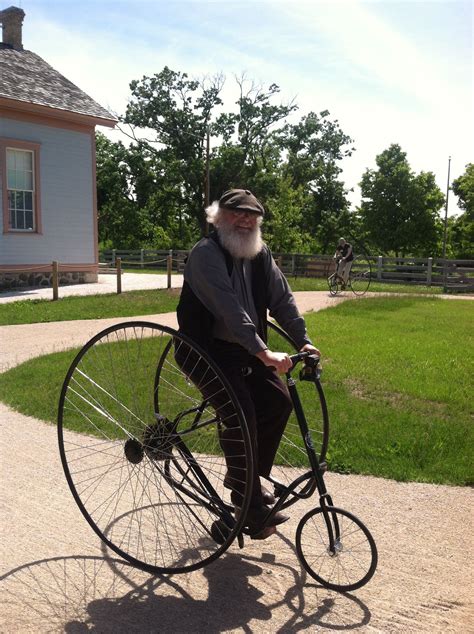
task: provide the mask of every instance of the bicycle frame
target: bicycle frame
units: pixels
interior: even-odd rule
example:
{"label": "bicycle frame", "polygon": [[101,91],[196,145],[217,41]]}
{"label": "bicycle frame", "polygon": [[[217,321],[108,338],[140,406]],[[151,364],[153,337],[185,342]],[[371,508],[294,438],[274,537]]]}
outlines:
{"label": "bicycle frame", "polygon": [[[274,485],[277,496],[277,501],[263,521],[263,525],[269,524],[274,515],[281,510],[289,498],[294,497],[293,503],[300,499],[309,499],[317,487],[319,494],[319,499],[328,531],[330,552],[335,552],[335,544],[339,535],[339,529],[337,518],[333,516],[335,535],[328,508],[334,505],[324,483],[323,475],[327,468],[326,462],[320,462],[314,447],[311,435],[296,385],[296,381],[291,375],[298,362],[306,358],[306,376],[303,380],[319,381],[318,358],[308,353],[299,353],[291,357],[294,362],[293,367],[286,375],[288,389],[311,468],[287,486],[270,477],[269,481]],[[176,438],[173,443],[186,463],[187,470],[183,469],[179,463],[171,457],[166,460],[165,473],[169,484],[186,496],[203,505],[232,528],[235,523],[232,513],[232,507],[220,499],[214,488],[202,471],[200,466],[183,440],[187,433],[187,429],[176,433]],[[216,417],[203,423],[199,422],[208,401],[204,400],[201,404],[182,413],[178,417],[181,421],[183,416],[194,413],[196,414],[189,431],[197,427],[220,423]],[[173,476],[170,469],[172,463],[180,475],[180,481]],[[309,485],[298,493],[297,488],[307,480]],[[243,546],[243,539],[239,536],[239,546]],[[242,533],[249,534],[248,529],[243,529]],[[195,481],[191,480],[190,473],[194,476]]]}
{"label": "bicycle frame", "polygon": [[[294,496],[295,500],[310,498],[317,487],[319,494],[319,498],[330,538],[330,551],[334,551],[334,537],[327,507],[334,505],[325,485],[323,475],[327,468],[326,462],[320,462],[314,447],[311,435],[296,386],[296,380],[291,376],[291,372],[295,367],[296,363],[286,375],[288,388],[297,420],[304,443],[311,469],[297,478],[290,484],[286,486],[269,477],[278,492],[279,496],[271,511],[265,519],[266,524],[276,513],[281,510],[285,502],[290,496]],[[305,493],[299,493],[295,491],[303,481],[313,478],[314,482]],[[319,359],[307,354],[307,358],[313,358],[312,376],[308,380],[320,380],[316,373]],[[339,536],[339,529],[336,517],[335,521],[336,535]],[[293,357],[301,357],[301,355],[294,355]]]}

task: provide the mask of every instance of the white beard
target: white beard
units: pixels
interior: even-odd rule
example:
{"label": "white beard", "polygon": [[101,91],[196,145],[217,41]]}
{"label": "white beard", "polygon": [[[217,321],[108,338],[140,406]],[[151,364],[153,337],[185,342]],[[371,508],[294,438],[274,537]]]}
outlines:
{"label": "white beard", "polygon": [[241,232],[231,225],[222,220],[216,228],[222,245],[234,258],[251,259],[257,256],[262,249],[263,243],[260,226],[257,224],[251,231]]}

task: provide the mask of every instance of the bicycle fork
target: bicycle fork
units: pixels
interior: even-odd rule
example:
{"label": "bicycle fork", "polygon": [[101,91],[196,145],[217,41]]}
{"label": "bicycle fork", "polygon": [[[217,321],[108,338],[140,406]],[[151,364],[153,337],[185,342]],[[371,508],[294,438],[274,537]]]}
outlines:
{"label": "bicycle fork", "polygon": [[320,463],[317,455],[314,449],[314,445],[296,386],[296,380],[292,377],[287,375],[287,386],[292,400],[295,413],[305,445],[306,450],[316,484],[319,494],[319,499],[328,533],[329,541],[328,551],[331,556],[336,556],[340,548],[340,528],[336,514],[327,509],[333,506],[333,502],[331,497],[326,488],[323,475],[327,468],[326,462]]}

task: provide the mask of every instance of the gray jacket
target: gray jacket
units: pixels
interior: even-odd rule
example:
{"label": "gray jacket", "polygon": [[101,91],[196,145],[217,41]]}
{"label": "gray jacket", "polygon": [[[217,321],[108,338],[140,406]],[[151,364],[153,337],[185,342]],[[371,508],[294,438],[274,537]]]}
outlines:
{"label": "gray jacket", "polygon": [[[251,282],[251,261],[247,259],[233,259],[233,268],[229,277],[225,257],[221,247],[215,241],[204,238],[196,244],[190,253],[184,271],[184,278],[196,296],[214,316],[213,334],[215,338],[239,344],[253,355],[268,348],[257,332],[258,317],[252,293]],[[269,282],[268,297],[268,309],[270,314],[290,336],[300,348],[306,344],[311,342],[307,335],[304,319],[300,316],[292,293],[286,279],[276,264],[269,250],[265,249],[265,259],[264,266],[266,278]]]}

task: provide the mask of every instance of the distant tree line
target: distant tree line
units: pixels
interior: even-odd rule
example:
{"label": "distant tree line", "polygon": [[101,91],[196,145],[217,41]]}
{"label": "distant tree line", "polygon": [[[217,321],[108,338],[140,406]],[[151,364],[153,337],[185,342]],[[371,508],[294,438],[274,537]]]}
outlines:
{"label": "distant tree line", "polygon": [[[275,252],[330,253],[339,236],[344,235],[370,251],[401,255],[437,255],[442,251],[443,223],[441,213],[445,200],[431,172],[413,173],[401,148],[394,144],[376,158],[376,170],[366,170],[361,181],[362,201],[360,207],[351,210],[347,190],[341,178],[341,161],[355,150],[352,140],[326,110],[309,113],[296,120],[296,103],[279,103],[279,87],[274,84],[264,88],[244,76],[236,79],[238,92],[236,107],[227,112],[222,99],[223,75],[196,80],[166,67],[159,73],[130,83],[131,97],[124,115],[120,117],[120,127],[131,139],[129,144],[111,141],[101,133],[96,134],[99,237],[102,248],[189,248],[206,230],[204,207],[208,170],[210,201],[218,199],[225,190],[234,187],[248,187],[264,202],[267,212],[264,230],[266,241]],[[464,176],[453,183],[453,189],[466,210],[462,217],[450,219],[448,256],[473,257],[473,177],[471,165]],[[206,141],[209,136],[212,141],[206,170]]]}

